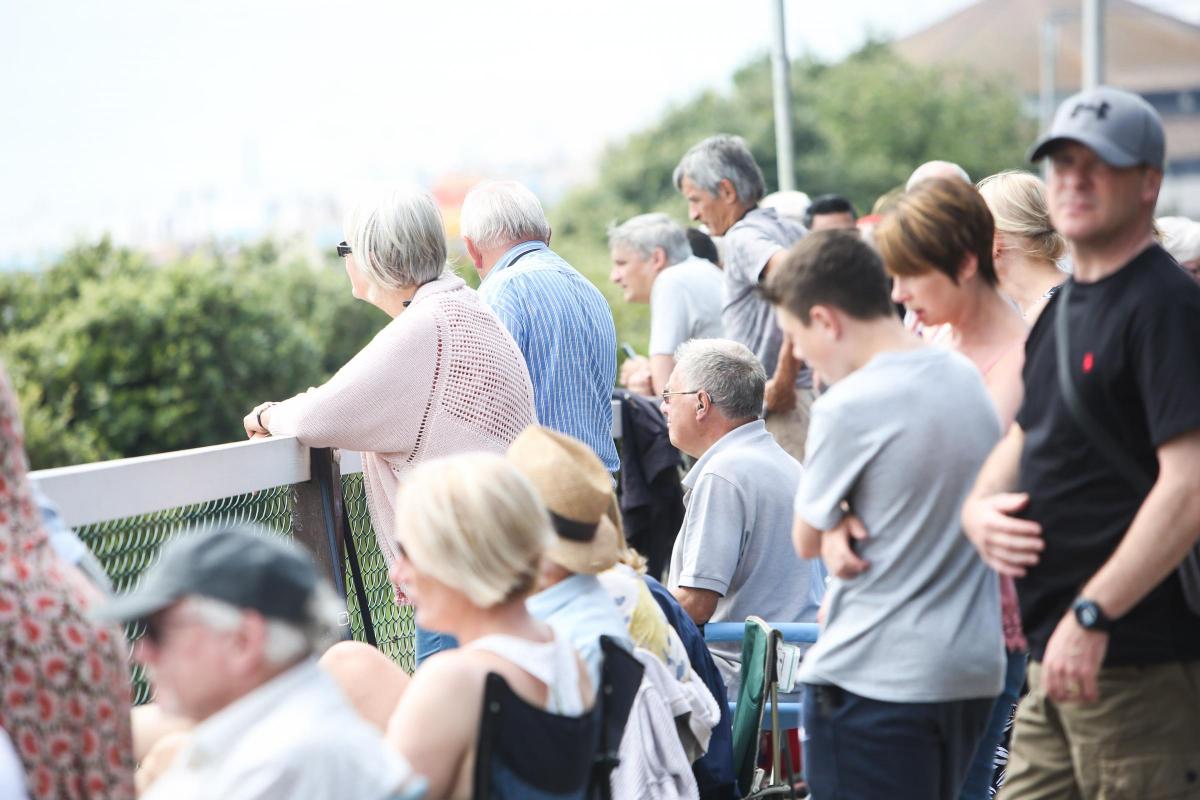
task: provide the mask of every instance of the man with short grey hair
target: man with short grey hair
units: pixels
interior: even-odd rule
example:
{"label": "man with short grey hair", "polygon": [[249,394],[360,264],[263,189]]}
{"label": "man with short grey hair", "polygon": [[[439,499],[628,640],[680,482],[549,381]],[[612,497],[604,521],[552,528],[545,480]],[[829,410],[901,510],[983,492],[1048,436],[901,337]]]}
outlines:
{"label": "man with short grey hair", "polygon": [[357,715],[332,679],[318,668],[315,656],[333,637],[341,604],[319,577],[311,559],[297,545],[273,535],[234,528],[186,535],[163,546],[161,560],[149,570],[139,588],[98,609],[95,616],[109,622],[140,622],[147,632],[135,645],[134,656],[149,669],[162,710],[197,722],[169,768],[140,796],[154,800],[185,800],[212,797],[263,800],[282,797],[303,800],[332,797],[383,800],[420,787],[408,764],[385,745],[380,734]]}
{"label": "man with short grey hair", "polygon": [[724,335],[747,346],[761,361],[769,375],[765,393],[766,426],[793,458],[802,459],[812,397],[810,372],[794,359],[775,320],[773,308],[759,296],[758,285],[782,261],[788,249],[806,233],[802,225],[780,215],[775,209],[760,207],[765,191],[764,177],[745,141],[740,137],[722,134],[709,137],[692,147],[683,157],[672,174],[675,186],[687,200],[690,218],[705,223],[711,235],[723,236],[724,285],[723,314]]}
{"label": "man with short grey hair", "polygon": [[610,278],[623,289],[626,302],[649,303],[651,307],[649,358],[629,357],[622,366],[620,382],[632,391],[654,397],[661,393],[674,366],[674,354],[679,345],[692,338],[713,338],[722,336],[721,311],[722,271],[711,262],[694,256],[684,228],[662,212],[635,216],[623,224],[611,226],[608,232],[609,246],[613,267]]}
{"label": "man with short grey hair", "polygon": [[[751,614],[773,622],[814,622],[824,590],[824,569],[818,560],[799,559],[790,539],[793,499],[800,481],[801,465],[778,445],[760,418],[766,375],[758,358],[745,345],[727,340],[693,340],[681,346],[663,398],[671,442],[698,461],[684,479],[686,515],[671,557],[668,586],[690,617],[700,626],[709,621],[741,622]],[[740,645],[716,644],[709,647],[730,691],[736,693],[739,683]]]}
{"label": "man with short grey hair", "polygon": [[485,181],[472,188],[462,203],[460,226],[467,253],[481,279],[480,296],[494,311],[512,335],[525,359],[533,386],[537,422],[585,442],[612,473],[621,466],[612,436],[611,394],[616,375],[616,333],[610,308],[600,291],[549,247],[551,229],[540,203],[530,190],[515,181]]}

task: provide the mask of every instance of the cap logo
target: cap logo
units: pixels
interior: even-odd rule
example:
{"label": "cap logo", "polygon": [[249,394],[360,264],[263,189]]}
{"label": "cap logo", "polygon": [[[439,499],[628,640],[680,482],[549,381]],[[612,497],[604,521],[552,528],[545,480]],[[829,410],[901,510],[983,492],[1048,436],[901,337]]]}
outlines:
{"label": "cap logo", "polygon": [[1111,107],[1107,100],[1098,104],[1078,103],[1071,112],[1071,118],[1075,117],[1082,112],[1092,112],[1098,119],[1102,120],[1106,118],[1108,112]]}

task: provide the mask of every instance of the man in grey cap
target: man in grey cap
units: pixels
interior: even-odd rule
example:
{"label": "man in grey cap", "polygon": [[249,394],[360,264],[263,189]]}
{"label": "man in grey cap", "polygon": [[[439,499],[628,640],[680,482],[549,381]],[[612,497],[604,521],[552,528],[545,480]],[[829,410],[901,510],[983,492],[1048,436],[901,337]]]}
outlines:
{"label": "man in grey cap", "polygon": [[319,669],[314,657],[333,637],[341,604],[319,576],[308,554],[287,539],[235,528],[188,534],[163,546],[161,560],[149,570],[139,588],[108,603],[95,616],[110,622],[141,622],[147,633],[135,644],[134,657],[147,667],[163,710],[197,723],[167,769],[141,797],[157,800],[199,798],[359,798],[373,800],[396,797],[416,780],[405,762],[385,746],[380,735],[355,713],[331,678]]}
{"label": "man in grey cap", "polygon": [[1160,117],[1140,96],[1104,86],[1071,97],[1059,108],[1051,130],[1034,144],[1030,160],[1050,159],[1046,196],[1053,225],[1072,244],[1075,274],[1051,300],[1028,336],[1024,374],[1026,396],[1015,423],[985,464],[962,513],[965,530],[989,566],[1016,578],[1024,628],[1030,644],[1029,695],[1019,704],[1004,798],[1200,797],[1200,615],[1192,610],[1178,568],[1200,537],[1200,291],[1152,238],[1153,214],[1163,175],[1165,141]]}

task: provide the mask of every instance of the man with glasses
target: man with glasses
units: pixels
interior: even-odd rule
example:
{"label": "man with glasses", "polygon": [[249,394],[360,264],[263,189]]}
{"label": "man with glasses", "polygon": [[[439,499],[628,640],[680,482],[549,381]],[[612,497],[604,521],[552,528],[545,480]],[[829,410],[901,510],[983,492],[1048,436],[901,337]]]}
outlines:
{"label": "man with glasses", "polygon": [[[761,414],[766,375],[760,360],[744,345],[728,340],[688,341],[676,351],[676,365],[662,395],[671,441],[678,448],[699,460],[684,479],[686,513],[672,555],[667,585],[694,622],[741,622],[751,614],[775,623],[814,622],[824,590],[824,569],[818,560],[800,560],[791,545],[792,506],[802,469],[767,430]],[[731,693],[737,695],[741,644],[710,644],[716,663]]]}

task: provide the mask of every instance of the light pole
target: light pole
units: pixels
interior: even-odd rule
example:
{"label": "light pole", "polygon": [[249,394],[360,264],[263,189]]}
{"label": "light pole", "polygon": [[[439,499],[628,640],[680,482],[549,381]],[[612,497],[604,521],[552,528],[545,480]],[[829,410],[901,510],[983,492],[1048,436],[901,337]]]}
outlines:
{"label": "light pole", "polygon": [[772,62],[774,113],[777,159],[778,187],[780,191],[792,191],[795,187],[789,65],[786,49],[786,35],[784,9],[784,0],[771,0],[773,7]]}
{"label": "light pole", "polygon": [[1082,89],[1087,90],[1093,89],[1104,82],[1104,54],[1105,0],[1083,0],[1082,19]]}

